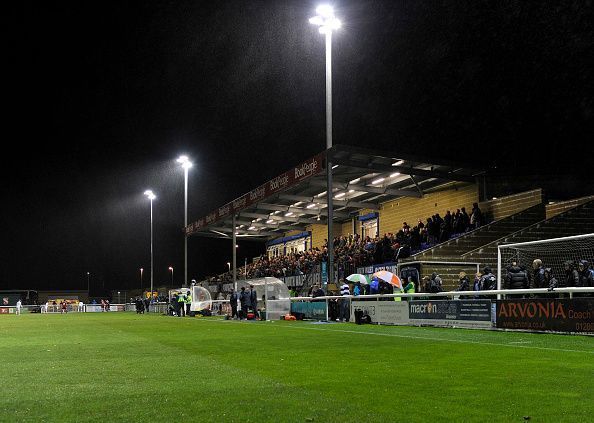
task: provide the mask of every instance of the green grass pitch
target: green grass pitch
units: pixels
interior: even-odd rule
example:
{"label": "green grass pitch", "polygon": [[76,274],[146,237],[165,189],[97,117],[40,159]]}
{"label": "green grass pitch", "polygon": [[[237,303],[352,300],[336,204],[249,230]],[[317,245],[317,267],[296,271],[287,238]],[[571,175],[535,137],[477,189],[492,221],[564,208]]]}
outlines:
{"label": "green grass pitch", "polygon": [[71,313],[67,315],[31,314],[0,316],[0,422],[67,422],[71,421],[138,422],[426,422],[445,421],[522,422],[529,417],[530,422],[587,422],[594,417],[594,337],[471,330],[298,322],[241,322],[210,318],[180,318],[129,313]]}

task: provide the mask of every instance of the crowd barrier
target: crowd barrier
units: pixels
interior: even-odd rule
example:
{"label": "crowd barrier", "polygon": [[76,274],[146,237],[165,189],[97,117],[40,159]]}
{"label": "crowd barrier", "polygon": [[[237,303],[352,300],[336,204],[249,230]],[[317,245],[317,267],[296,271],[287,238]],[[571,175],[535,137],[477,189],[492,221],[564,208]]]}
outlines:
{"label": "crowd barrier", "polygon": [[569,333],[594,334],[594,288],[577,288],[559,288],[552,291],[545,289],[475,291],[453,291],[437,293],[423,293],[405,294],[401,293],[352,296],[295,297],[291,298],[292,304],[291,309],[293,313],[301,313],[305,319],[330,320],[334,317],[331,308],[341,301],[349,301],[349,313],[350,321],[355,321],[355,310],[360,310],[370,316],[372,322],[377,324],[495,329],[512,330],[547,331]]}

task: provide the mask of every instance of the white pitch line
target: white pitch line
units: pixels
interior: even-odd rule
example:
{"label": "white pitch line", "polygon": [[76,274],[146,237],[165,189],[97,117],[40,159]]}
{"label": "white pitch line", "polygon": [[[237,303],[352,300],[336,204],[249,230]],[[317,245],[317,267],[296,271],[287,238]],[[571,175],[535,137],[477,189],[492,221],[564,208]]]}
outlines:
{"label": "white pitch line", "polygon": [[[363,331],[359,331],[340,329],[326,329],[301,326],[281,326],[290,329],[297,329],[334,332],[382,336],[402,338],[424,340],[446,342],[463,343],[483,345],[494,346],[499,346],[515,348],[533,349],[550,351],[567,352],[594,354],[594,350],[590,351],[582,350],[563,349],[557,348],[510,344],[475,341],[470,340],[450,339],[395,334],[384,333]],[[217,323],[228,323],[253,324],[241,321],[224,320],[217,321]],[[281,327],[278,324],[275,328]]]}

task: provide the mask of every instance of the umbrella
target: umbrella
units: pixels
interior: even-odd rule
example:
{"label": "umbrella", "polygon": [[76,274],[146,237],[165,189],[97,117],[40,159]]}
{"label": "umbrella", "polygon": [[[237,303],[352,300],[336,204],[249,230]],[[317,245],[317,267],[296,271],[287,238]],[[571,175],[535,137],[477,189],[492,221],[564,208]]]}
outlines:
{"label": "umbrella", "polygon": [[367,278],[368,277],[362,274],[352,274],[346,278],[348,281],[355,282],[359,282],[362,284],[367,284],[369,283]]}
{"label": "umbrella", "polygon": [[400,289],[402,289],[402,284],[400,278],[396,275],[391,272],[383,270],[382,270],[373,274],[372,276],[385,281],[399,288]]}

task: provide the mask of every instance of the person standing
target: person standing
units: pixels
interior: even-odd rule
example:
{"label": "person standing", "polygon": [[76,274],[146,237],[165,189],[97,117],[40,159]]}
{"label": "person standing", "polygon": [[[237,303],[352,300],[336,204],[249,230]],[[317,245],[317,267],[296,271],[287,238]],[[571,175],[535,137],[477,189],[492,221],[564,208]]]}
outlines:
{"label": "person standing", "polygon": [[543,264],[540,259],[535,259],[532,264],[533,270],[533,275],[532,284],[531,288],[549,288],[545,280],[544,273],[545,272]]}
{"label": "person standing", "polygon": [[185,302],[186,306],[186,317],[188,317],[190,316],[192,299],[191,291],[188,290],[186,294]]}
{"label": "person standing", "polygon": [[[467,275],[463,270],[459,274],[459,287],[455,290],[458,291],[470,291],[470,281]],[[463,295],[458,298],[463,299],[466,297],[464,296]]]}
{"label": "person standing", "polygon": [[483,225],[483,215],[478,205],[479,204],[475,202],[471,211],[470,221],[470,225],[472,229],[476,229]]}
{"label": "person standing", "polygon": [[[528,274],[524,267],[517,266],[517,261],[513,260],[511,266],[507,268],[507,273],[504,282],[504,289],[529,289],[529,281]],[[523,295],[509,295],[510,298],[523,298]]]}
{"label": "person standing", "polygon": [[241,317],[243,320],[247,320],[247,316],[248,308],[251,304],[250,299],[250,295],[247,291],[246,293],[245,287],[241,287],[241,291],[239,297],[241,308]]}
{"label": "person standing", "polygon": [[250,301],[254,316],[255,319],[259,318],[259,312],[258,314],[257,304],[258,302],[257,293],[253,285],[250,285]]}
{"label": "person standing", "polygon": [[177,302],[178,300],[178,309],[179,307],[178,317],[186,316],[185,315],[185,296],[181,291],[178,295]]}
{"label": "person standing", "polygon": [[80,312],[84,312],[84,303],[83,301],[79,301],[78,304],[78,311]]}
{"label": "person standing", "polygon": [[21,314],[22,302],[20,298],[19,298],[16,304],[16,314],[19,315]]}
{"label": "person standing", "polygon": [[350,302],[348,298],[350,295],[350,289],[349,285],[344,281],[340,288],[340,295],[344,297],[340,299],[340,304],[339,321],[342,322],[344,321],[349,322],[350,314]]}
{"label": "person standing", "polygon": [[151,300],[148,298],[146,298],[143,300],[144,304],[144,308],[147,313],[149,312],[149,307]]}
{"label": "person standing", "polygon": [[[481,290],[481,284],[482,274],[479,272],[478,271],[475,275],[474,281],[473,284],[473,291],[478,292]],[[476,299],[478,299],[481,297],[478,295],[474,295],[475,300]]]}
{"label": "person standing", "polygon": [[236,291],[232,288],[231,287],[231,292],[229,302],[230,300],[231,314],[231,318],[239,319],[240,318],[238,314],[238,303],[239,297]]}

